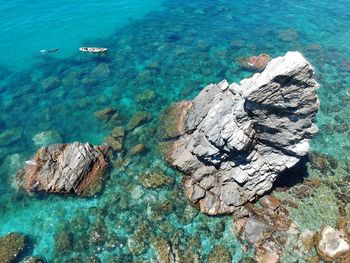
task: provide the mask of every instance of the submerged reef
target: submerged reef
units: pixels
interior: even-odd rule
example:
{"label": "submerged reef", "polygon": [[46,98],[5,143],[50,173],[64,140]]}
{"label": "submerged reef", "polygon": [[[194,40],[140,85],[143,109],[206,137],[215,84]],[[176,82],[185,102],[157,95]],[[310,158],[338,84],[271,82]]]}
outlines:
{"label": "submerged reef", "polygon": [[101,178],[107,167],[107,161],[105,157],[107,146],[93,146],[88,143],[84,144],[76,142],[69,144],[54,144],[50,146],[40,148],[32,159],[26,163],[24,169],[19,172],[17,176],[20,181],[20,186],[28,192],[41,192],[64,193],[74,193],[78,195],[87,196],[93,195],[101,189]]}
{"label": "submerged reef", "polygon": [[0,261],[1,263],[5,263],[18,262],[18,258],[23,251],[27,245],[28,241],[26,236],[22,234],[13,232],[15,233],[10,233],[5,236],[1,237],[0,238]]}
{"label": "submerged reef", "polygon": [[319,130],[313,121],[319,108],[319,102],[316,92],[318,85],[314,78],[314,72],[312,67],[299,52],[288,52],[285,56],[276,58],[270,61],[262,73],[258,73],[247,79],[242,80],[239,84],[234,83],[230,84],[225,80],[217,84],[210,84],[201,91],[195,99],[178,103],[169,110],[165,124],[166,135],[170,142],[166,151],[166,156],[172,165],[188,175],[184,183],[185,192],[188,198],[194,203],[198,203],[202,212],[213,215],[233,212],[243,205],[270,190],[277,176],[287,169],[292,167],[309,151],[309,140]]}

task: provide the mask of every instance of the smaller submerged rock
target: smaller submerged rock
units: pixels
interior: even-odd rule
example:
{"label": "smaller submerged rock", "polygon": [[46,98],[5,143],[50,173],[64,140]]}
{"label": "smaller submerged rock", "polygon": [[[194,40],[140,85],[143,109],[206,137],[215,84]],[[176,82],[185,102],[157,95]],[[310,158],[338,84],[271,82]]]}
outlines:
{"label": "smaller submerged rock", "polygon": [[30,257],[26,257],[23,261],[20,262],[23,263],[47,263],[47,261],[43,258],[35,256],[28,256]]}
{"label": "smaller submerged rock", "polygon": [[221,245],[214,247],[208,256],[207,262],[210,263],[223,263],[232,262],[232,256],[229,250],[225,247]]}
{"label": "smaller submerged rock", "polygon": [[125,130],[122,126],[118,126],[116,127],[112,130],[111,135],[114,138],[120,138],[125,136]]}
{"label": "smaller submerged rock", "polygon": [[22,234],[14,232],[15,233],[10,233],[5,236],[1,237],[0,238],[0,262],[3,263],[7,263],[16,262],[14,261],[18,259],[18,257],[25,248],[27,245],[28,241],[26,236]]}
{"label": "smaller submerged rock", "polygon": [[106,124],[109,123],[118,123],[120,120],[120,116],[114,107],[109,107],[95,112],[95,117],[100,121]]}
{"label": "smaller submerged rock", "polygon": [[157,97],[156,93],[153,90],[147,89],[143,91],[136,96],[136,102],[139,103],[143,104],[144,103],[149,103],[155,101]]}
{"label": "smaller submerged rock", "polygon": [[159,237],[152,237],[151,240],[151,244],[155,250],[158,262],[167,263],[174,262],[174,256],[172,253],[171,247],[169,243],[166,239]]}
{"label": "smaller submerged rock", "polygon": [[87,196],[93,195],[101,189],[101,179],[107,167],[107,161],[105,157],[107,146],[93,146],[88,143],[83,144],[78,142],[69,144],[56,144],[40,148],[35,155],[32,160],[26,162],[25,168],[18,173],[18,177],[20,181],[20,186],[28,192],[74,193],[78,195]]}
{"label": "smaller submerged rock", "polygon": [[3,146],[7,146],[15,143],[22,139],[22,130],[18,128],[12,128],[14,129],[9,129],[4,131],[0,133],[0,147]]}
{"label": "smaller submerged rock", "polygon": [[40,146],[47,146],[51,144],[62,143],[62,138],[60,133],[56,131],[52,130],[47,130],[49,131],[44,131],[36,134],[32,139],[35,145]]}
{"label": "smaller submerged rock", "polygon": [[242,67],[251,70],[261,70],[265,69],[265,68],[270,60],[271,60],[271,57],[267,54],[261,54],[257,56],[252,56],[247,58],[239,59],[239,62]]}
{"label": "smaller submerged rock", "polygon": [[59,78],[55,76],[51,76],[47,78],[42,80],[41,82],[41,86],[42,88],[45,92],[50,91],[54,89],[59,87],[61,83]]}
{"label": "smaller submerged rock", "polygon": [[132,116],[127,125],[127,130],[129,131],[133,130],[138,127],[146,123],[151,120],[151,115],[148,113],[144,111],[139,111],[141,112],[137,112]]}
{"label": "smaller submerged rock", "polygon": [[123,137],[116,138],[112,136],[107,136],[105,139],[105,143],[115,152],[119,152],[123,150]]}
{"label": "smaller submerged rock", "polygon": [[150,171],[143,173],[145,174],[140,175],[138,181],[146,188],[157,188],[172,184],[173,182],[173,178],[165,175],[163,171],[159,170],[157,171]]}
{"label": "smaller submerged rock", "polygon": [[134,146],[130,149],[130,154],[133,155],[138,155],[144,153],[146,150],[146,148],[144,144],[138,144]]}

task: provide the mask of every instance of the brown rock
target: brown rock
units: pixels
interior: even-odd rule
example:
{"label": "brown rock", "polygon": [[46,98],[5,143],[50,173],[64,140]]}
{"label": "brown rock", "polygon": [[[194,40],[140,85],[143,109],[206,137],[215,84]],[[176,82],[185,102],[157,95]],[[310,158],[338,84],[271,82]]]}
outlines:
{"label": "brown rock", "polygon": [[102,176],[107,168],[107,161],[104,155],[106,150],[106,146],[93,146],[88,143],[84,144],[77,142],[69,144],[56,144],[46,147],[40,148],[35,155],[32,160],[26,162],[26,166],[17,174],[20,181],[20,186],[28,192],[70,193],[86,196],[92,195],[99,191],[101,187]]}
{"label": "brown rock", "polygon": [[151,116],[149,113],[142,111],[138,112],[137,112],[132,116],[127,125],[127,130],[130,131],[138,127],[151,120]]}
{"label": "brown rock", "polygon": [[136,100],[137,103],[149,103],[154,101],[157,97],[156,93],[152,90],[148,89],[144,90],[144,91],[137,95]]}
{"label": "brown rock", "polygon": [[137,155],[142,153],[145,152],[146,148],[144,144],[138,144],[136,145],[130,149],[130,154],[133,155]]}
{"label": "brown rock", "polygon": [[314,244],[314,237],[315,233],[309,230],[304,230],[299,237],[298,246],[302,251],[307,253],[313,248]]}
{"label": "brown rock", "polygon": [[280,200],[275,197],[276,196],[271,195],[267,195],[260,198],[259,199],[260,204],[264,207],[272,210],[276,210],[281,204]]}
{"label": "brown rock", "polygon": [[109,107],[110,108],[106,108],[99,111],[95,112],[95,117],[99,120],[103,122],[107,122],[111,120],[113,118],[117,118],[115,117],[117,113],[116,114],[116,109]]}
{"label": "brown rock", "polygon": [[322,173],[326,173],[326,172],[337,168],[338,164],[336,159],[330,156],[323,154],[315,152],[310,152],[309,154],[308,152],[308,157],[312,166],[313,167],[318,170]]}
{"label": "brown rock", "polygon": [[149,171],[139,176],[138,181],[146,188],[157,188],[165,186],[173,183],[173,178],[165,175],[163,171],[159,170],[158,170],[150,172],[151,171]]}
{"label": "brown rock", "polygon": [[229,250],[225,247],[221,245],[214,247],[208,256],[207,262],[210,263],[228,263],[232,262],[232,256]]}
{"label": "brown rock", "polygon": [[125,129],[123,127],[119,126],[117,127],[116,127],[112,130],[111,135],[113,138],[117,138],[124,137],[125,135]]}
{"label": "brown rock", "polygon": [[172,253],[170,245],[166,239],[159,237],[152,237],[151,239],[151,243],[156,253],[158,262],[161,263],[167,263],[174,262],[174,258]]}
{"label": "brown rock", "polygon": [[322,226],[320,230],[316,235],[316,246],[318,255],[323,259],[327,261],[333,261],[337,259],[342,258],[345,254],[349,253],[350,247],[348,241],[345,237],[343,233],[329,226]]}
{"label": "brown rock", "polygon": [[185,120],[187,113],[193,105],[192,102],[186,101],[182,101],[171,106],[165,111],[162,118],[163,136],[165,138],[174,138],[179,136],[185,133],[185,128],[184,126]]}
{"label": "brown rock", "polygon": [[248,58],[239,59],[238,61],[243,68],[246,68],[252,70],[263,70],[267,65],[271,58],[268,54],[261,54],[258,56],[252,56]]}
{"label": "brown rock", "polygon": [[123,149],[123,138],[121,137],[122,138],[117,138],[117,139],[111,136],[107,136],[105,139],[105,143],[110,147],[111,147],[113,151],[122,151]]}
{"label": "brown rock", "polygon": [[258,248],[256,252],[256,262],[259,263],[278,263],[279,261],[279,255],[276,253],[263,248]]}

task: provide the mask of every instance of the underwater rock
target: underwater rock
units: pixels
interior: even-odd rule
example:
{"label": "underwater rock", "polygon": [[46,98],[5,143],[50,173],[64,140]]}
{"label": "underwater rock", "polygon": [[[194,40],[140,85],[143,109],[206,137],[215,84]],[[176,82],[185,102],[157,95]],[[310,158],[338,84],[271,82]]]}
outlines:
{"label": "underwater rock", "polygon": [[299,35],[297,31],[293,28],[291,28],[284,30],[280,31],[278,35],[279,39],[285,42],[289,42],[296,41],[299,37]]}
{"label": "underwater rock", "polygon": [[113,128],[113,129],[111,133],[111,136],[114,138],[120,138],[125,136],[125,129],[121,126],[120,126]]}
{"label": "underwater rock", "polygon": [[242,80],[240,84],[232,83],[228,88],[226,82],[211,84],[204,88],[191,103],[185,102],[180,102],[180,106],[186,103],[186,107],[172,107],[183,111],[178,112],[179,121],[173,123],[176,127],[163,127],[171,130],[171,134],[178,130],[179,136],[169,143],[165,152],[167,159],[172,165],[188,175],[184,184],[185,193],[192,202],[199,203],[202,212],[210,214],[218,214],[231,213],[247,202],[252,200],[268,191],[279,174],[297,164],[301,157],[307,154],[309,147],[308,141],[318,131],[317,127],[313,122],[319,107],[319,103],[316,91],[318,84],[313,77],[314,73],[312,67],[299,52],[288,52],[285,56],[273,59],[267,66],[264,72],[255,74],[252,78]]}
{"label": "underwater rock", "polygon": [[299,232],[295,223],[288,219],[288,212],[282,203],[276,210],[270,209],[262,208],[248,202],[245,206],[236,211],[234,215],[233,230],[242,239],[247,241],[256,248],[255,258],[255,262],[265,262],[263,263],[277,262],[283,253],[289,237],[296,239],[296,236]]}
{"label": "underwater rock", "polygon": [[93,146],[88,143],[84,144],[77,142],[69,144],[56,144],[40,148],[35,155],[32,160],[28,161],[23,169],[17,174],[22,188],[29,192],[71,193],[84,196],[89,196],[94,194],[100,190],[102,177],[107,167],[107,161],[104,155],[107,148],[106,146]]}
{"label": "underwater rock", "polygon": [[46,260],[43,258],[35,256],[28,256],[30,257],[26,257],[23,261],[20,262],[23,263],[46,263]]}
{"label": "underwater rock", "polygon": [[132,116],[127,125],[127,130],[129,131],[133,130],[138,127],[151,120],[151,116],[149,113],[142,111],[139,112],[137,112]]}
{"label": "underwater rock", "polygon": [[313,231],[306,229],[300,235],[298,241],[298,248],[305,253],[309,253],[310,251],[314,246],[314,238],[315,234]]}
{"label": "underwater rock", "polygon": [[146,220],[145,220],[140,222],[140,223],[135,230],[134,234],[129,236],[128,238],[127,245],[131,253],[137,256],[140,255],[146,251],[149,246],[149,238],[151,234],[150,227],[150,226]]}
{"label": "underwater rock", "polygon": [[143,91],[136,96],[136,102],[139,103],[149,103],[154,101],[157,97],[156,93],[153,90],[147,89]]}
{"label": "underwater rock", "polygon": [[306,156],[308,156],[310,163],[312,167],[318,170],[322,173],[326,173],[329,171],[334,170],[336,169],[338,165],[338,161],[334,158],[325,154],[320,153],[316,152],[311,152]]}
{"label": "underwater rock", "polygon": [[60,133],[56,131],[50,130],[48,131],[44,131],[37,134],[32,137],[32,141],[33,141],[35,145],[40,146],[47,146],[51,144],[63,143],[62,142],[62,138]]}
{"label": "underwater rock", "polygon": [[90,236],[89,240],[92,244],[97,245],[102,245],[106,242],[107,232],[107,227],[104,222],[103,220],[98,220],[91,228],[90,232]]}
{"label": "underwater rock", "polygon": [[269,249],[262,248],[258,248],[256,252],[256,256],[255,261],[257,263],[276,263],[280,262],[279,260],[280,256],[276,253],[268,250]]}
{"label": "underwater rock", "polygon": [[221,245],[218,245],[213,248],[208,256],[207,262],[210,263],[225,263],[232,262],[232,256],[229,250],[225,247]]}
{"label": "underwater rock", "polygon": [[58,87],[61,83],[59,78],[54,76],[51,76],[47,78],[42,80],[41,82],[41,86],[45,92],[48,91],[52,90]]}
{"label": "underwater rock", "polygon": [[245,222],[243,236],[244,234],[245,239],[251,243],[251,244],[255,244],[259,243],[263,240],[264,240],[266,233],[270,232],[271,228],[266,224],[254,218],[247,218]]}
{"label": "underwater rock", "polygon": [[323,226],[320,230],[316,235],[317,252],[323,259],[328,261],[332,261],[342,256],[350,250],[350,247],[343,233],[329,226]]}
{"label": "underwater rock", "polygon": [[73,234],[70,232],[63,230],[58,232],[57,232],[55,236],[55,250],[58,255],[73,250]]}
{"label": "underwater rock", "polygon": [[169,185],[173,183],[173,178],[168,176],[166,176],[164,172],[160,170],[155,170],[157,171],[148,171],[144,173],[139,176],[138,181],[146,188],[158,188],[163,187],[167,185]]}
{"label": "underwater rock", "polygon": [[280,200],[278,200],[275,196],[271,195],[266,195],[260,198],[259,199],[259,203],[264,207],[269,209],[276,210],[281,204]]}
{"label": "underwater rock", "polygon": [[110,72],[109,65],[105,63],[101,63],[95,68],[91,71],[91,76],[94,78],[102,78],[100,79],[107,78],[110,74]]}
{"label": "underwater rock", "polygon": [[265,69],[265,68],[271,59],[271,57],[267,54],[261,54],[258,56],[254,56],[247,58],[239,59],[238,61],[240,65],[244,68],[252,70],[261,70]]}
{"label": "underwater rock", "polygon": [[95,117],[100,121],[104,123],[107,123],[111,121],[113,122],[117,122],[120,118],[119,114],[117,112],[115,108],[109,107],[110,108],[106,108],[99,111],[95,112]]}
{"label": "underwater rock", "polygon": [[159,237],[152,237],[150,241],[151,241],[151,245],[154,247],[157,257],[158,262],[161,263],[171,263],[175,262],[173,252],[172,254],[172,250],[168,241],[163,238]]}
{"label": "underwater rock", "polygon": [[25,248],[27,245],[27,238],[26,236],[19,233],[10,233],[5,236],[1,237],[0,238],[0,262],[3,263],[9,263],[14,262],[21,253]]}
{"label": "underwater rock", "polygon": [[144,144],[138,144],[134,146],[130,149],[130,154],[132,155],[136,155],[144,153],[146,150],[146,148]]}
{"label": "underwater rock", "polygon": [[104,141],[106,145],[113,149],[113,151],[118,152],[123,150],[123,137],[116,138],[111,136],[107,136]]}
{"label": "underwater rock", "polygon": [[5,146],[13,144],[18,141],[21,140],[22,136],[22,130],[18,128],[12,128],[14,129],[9,129],[4,131],[0,133],[0,147],[3,146]]}

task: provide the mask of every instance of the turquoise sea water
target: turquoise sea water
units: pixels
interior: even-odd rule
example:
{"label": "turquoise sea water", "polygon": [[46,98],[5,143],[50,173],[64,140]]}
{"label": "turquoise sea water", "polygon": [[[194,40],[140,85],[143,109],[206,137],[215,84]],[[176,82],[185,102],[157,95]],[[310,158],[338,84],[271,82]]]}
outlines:
{"label": "turquoise sea water", "polygon": [[[312,149],[336,158],[343,166],[343,172],[347,173],[350,156],[349,152],[350,80],[350,3],[346,1],[256,1],[203,0],[123,1],[32,1],[19,0],[0,3],[0,133],[0,236],[11,231],[19,231],[31,236],[34,245],[33,254],[43,256],[49,261],[61,262],[78,256],[84,262],[94,254],[104,262],[128,262],[138,259],[155,259],[154,251],[145,239],[145,250],[139,255],[133,254],[129,248],[138,226],[146,222],[148,231],[171,242],[181,235],[180,249],[186,249],[196,236],[197,250],[204,261],[214,245],[223,244],[232,253],[235,263],[245,255],[231,229],[232,217],[208,217],[193,210],[182,194],[179,175],[164,163],[158,146],[161,139],[159,120],[162,111],[173,102],[192,98],[208,83],[220,81],[225,78],[231,83],[253,74],[242,69],[237,62],[238,58],[266,52],[273,57],[281,55],[290,50],[297,50],[303,53],[314,66],[321,87],[319,93],[322,107],[316,119],[321,131],[312,142]],[[113,168],[102,194],[88,199],[65,196],[29,196],[18,191],[13,185],[15,172],[39,149],[32,138],[42,131],[53,130],[59,132],[64,142],[82,141],[100,145],[113,127],[107,127],[97,120],[93,112],[113,106],[121,115],[120,125],[126,125],[135,112],[146,111],[152,116],[150,121],[126,135],[125,151],[139,143],[144,143],[148,150],[146,154],[130,158],[127,154],[119,156],[121,160],[129,159],[123,169]],[[167,175],[176,178],[175,184],[155,190],[146,189],[137,180],[142,173],[160,169]],[[77,49],[81,45],[107,46],[110,52],[101,56],[80,53]],[[58,251],[55,239],[63,231],[70,234],[72,251]],[[105,234],[103,241],[95,242],[92,237],[97,228]],[[56,54],[39,54],[39,49],[60,48]],[[139,94],[149,94],[155,92],[153,98],[142,99]],[[169,201],[172,205],[166,209],[161,205]]]}

